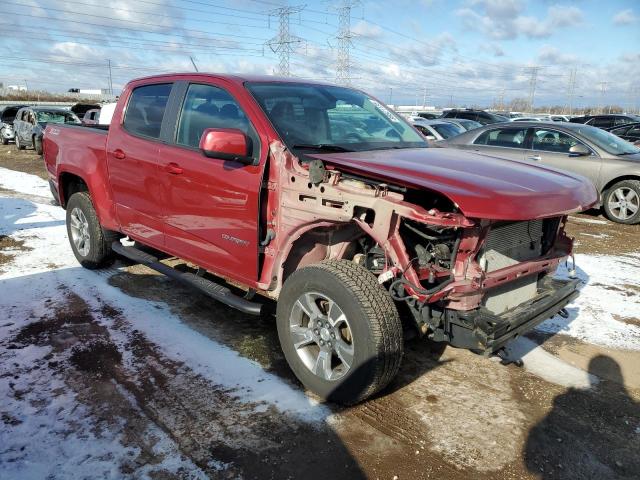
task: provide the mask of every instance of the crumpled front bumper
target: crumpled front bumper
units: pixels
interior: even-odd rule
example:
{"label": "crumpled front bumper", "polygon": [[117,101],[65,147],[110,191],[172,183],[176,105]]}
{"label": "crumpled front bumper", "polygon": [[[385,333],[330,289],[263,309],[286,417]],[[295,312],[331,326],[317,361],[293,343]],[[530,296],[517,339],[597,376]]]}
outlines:
{"label": "crumpled front bumper", "polygon": [[443,329],[448,342],[454,346],[473,350],[478,353],[489,355],[502,347],[510,340],[532,329],[539,324],[555,315],[578,296],[578,290],[579,280],[560,280],[549,277],[545,277],[538,282],[538,294],[532,299],[512,309],[497,315],[482,307],[469,311],[445,310]]}

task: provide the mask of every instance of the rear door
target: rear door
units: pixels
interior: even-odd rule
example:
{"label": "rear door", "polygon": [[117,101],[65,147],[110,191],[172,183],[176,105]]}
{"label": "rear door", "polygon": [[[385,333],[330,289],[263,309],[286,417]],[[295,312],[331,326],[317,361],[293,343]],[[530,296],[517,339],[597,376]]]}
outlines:
{"label": "rear door", "polygon": [[[599,179],[602,161],[600,157],[590,148],[583,142],[568,133],[550,128],[534,128],[531,143],[532,147],[527,157],[532,160],[546,165],[580,174],[588,178],[598,187],[600,183]],[[575,156],[568,151],[572,146],[580,144],[592,151],[591,155],[587,156]]]}
{"label": "rear door", "polygon": [[172,88],[172,83],[145,84],[134,88],[126,100],[127,104],[121,119],[114,118],[108,135],[107,146],[107,156],[110,184],[114,199],[117,217],[123,232],[146,244],[160,248],[164,245],[163,223],[161,217],[161,193],[158,170],[162,128],[167,104]]}
{"label": "rear door", "polygon": [[528,127],[524,126],[521,127],[509,125],[486,130],[479,135],[469,147],[473,151],[503,158],[519,161],[525,161],[525,155],[528,151],[527,146],[527,135]]}
{"label": "rear door", "polygon": [[[221,80],[204,77],[201,82],[178,82],[180,93],[176,96],[174,138],[161,148],[160,163],[167,251],[193,262],[216,273],[249,282],[257,282],[258,275],[259,211],[264,161],[259,155],[266,157],[266,142],[262,143],[248,113],[252,105],[241,105],[239,98],[230,93],[237,87]],[[240,129],[250,140],[252,155],[260,165],[247,165],[218,158],[207,158],[198,148],[203,131],[208,128]]]}

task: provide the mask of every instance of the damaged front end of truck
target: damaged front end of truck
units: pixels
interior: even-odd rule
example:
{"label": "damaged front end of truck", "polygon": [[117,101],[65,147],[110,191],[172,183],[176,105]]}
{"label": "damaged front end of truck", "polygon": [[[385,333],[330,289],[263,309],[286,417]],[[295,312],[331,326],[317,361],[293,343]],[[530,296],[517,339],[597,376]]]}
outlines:
{"label": "damaged front end of truck", "polygon": [[[272,240],[262,249],[264,293],[276,298],[284,281],[295,269],[327,259],[346,259],[361,265],[375,275],[420,335],[487,355],[501,348],[506,342],[558,313],[577,296],[578,280],[553,278],[557,267],[572,254],[572,241],[565,233],[567,213],[587,207],[596,198],[588,188],[565,197],[563,205],[547,209],[548,213],[530,211],[531,219],[509,219],[505,209],[496,209],[496,215],[468,216],[451,195],[437,191],[435,185],[443,186],[441,177],[422,189],[419,182],[393,182],[372,168],[364,169],[345,159],[348,154],[311,156],[302,162],[277,141],[271,147],[270,177],[275,179],[267,190],[265,204],[279,206],[264,213]],[[509,212],[516,212],[520,206],[514,204]],[[421,171],[415,176],[427,178]],[[504,201],[505,194],[494,201]]]}

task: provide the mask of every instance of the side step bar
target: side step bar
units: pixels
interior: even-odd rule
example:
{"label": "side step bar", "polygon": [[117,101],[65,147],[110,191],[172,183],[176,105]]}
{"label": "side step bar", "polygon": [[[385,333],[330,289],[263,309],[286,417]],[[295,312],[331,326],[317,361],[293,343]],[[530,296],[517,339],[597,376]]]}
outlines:
{"label": "side step bar", "polygon": [[262,304],[250,301],[235,294],[229,288],[188,272],[181,272],[160,262],[156,257],[134,247],[126,246],[122,245],[119,241],[112,242],[112,250],[118,254],[123,256],[137,263],[142,264],[167,276],[199,290],[210,297],[244,313],[257,316],[261,315]]}

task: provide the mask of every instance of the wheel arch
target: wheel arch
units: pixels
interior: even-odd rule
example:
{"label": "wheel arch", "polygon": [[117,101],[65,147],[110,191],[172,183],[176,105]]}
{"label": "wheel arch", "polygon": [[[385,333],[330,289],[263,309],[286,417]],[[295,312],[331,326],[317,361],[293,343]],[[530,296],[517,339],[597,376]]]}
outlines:
{"label": "wheel arch", "polygon": [[70,197],[75,193],[80,192],[87,192],[91,195],[89,187],[86,181],[78,175],[70,172],[62,172],[59,177],[58,181],[60,202],[61,206],[66,209],[66,206]]}
{"label": "wheel arch", "polygon": [[628,174],[616,177],[606,183],[604,187],[602,188],[601,193],[602,199],[604,199],[604,194],[614,185],[619,182],[627,180],[640,181],[640,173],[631,173],[633,174]]}

